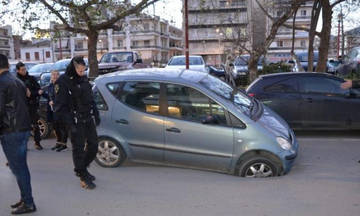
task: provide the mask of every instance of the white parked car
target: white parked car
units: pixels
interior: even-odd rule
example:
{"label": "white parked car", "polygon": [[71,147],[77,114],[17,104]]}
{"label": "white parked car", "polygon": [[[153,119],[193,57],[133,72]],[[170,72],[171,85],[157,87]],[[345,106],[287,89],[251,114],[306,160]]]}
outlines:
{"label": "white parked car", "polygon": [[[189,56],[189,69],[193,70],[194,71],[206,72],[207,74],[208,70],[206,68],[205,62],[202,56]],[[173,56],[169,61],[165,68],[170,69],[185,69],[185,64],[186,60],[184,55],[182,56]]]}

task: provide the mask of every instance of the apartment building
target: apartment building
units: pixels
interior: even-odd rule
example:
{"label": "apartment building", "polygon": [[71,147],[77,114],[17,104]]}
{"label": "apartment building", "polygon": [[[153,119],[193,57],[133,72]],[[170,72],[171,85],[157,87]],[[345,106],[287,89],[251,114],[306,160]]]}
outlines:
{"label": "apartment building", "polygon": [[[268,51],[268,58],[273,61],[285,60],[289,58],[292,45],[292,28],[280,27],[278,31],[275,39],[271,45]],[[296,17],[296,26],[310,28],[311,20],[311,15],[312,11],[313,1],[308,1],[300,7],[297,12]],[[294,48],[295,52],[307,52],[309,45],[309,35],[307,31],[295,30],[295,41]],[[272,11],[272,15],[275,17],[279,17],[283,15],[284,11],[283,7],[283,3],[277,6],[275,5]],[[270,19],[267,19],[267,28],[269,32],[272,23]],[[292,25],[293,19],[294,18],[290,18],[285,24]],[[282,0],[274,0],[275,2]]]}
{"label": "apartment building", "polygon": [[[110,29],[100,32],[97,45],[98,55],[99,60],[104,53],[114,51],[136,51],[146,63],[158,63],[165,64],[173,55],[180,55],[183,53],[182,30],[170,25],[167,21],[163,20],[156,16],[151,16],[143,15],[140,17],[131,16],[126,18],[124,28],[120,31]],[[82,55],[86,57],[88,55],[87,42],[87,37],[82,34],[75,34],[63,31],[62,31],[53,42],[54,57],[57,59],[70,58],[77,55]],[[57,28],[62,29],[59,25],[52,23],[51,28]]]}
{"label": "apartment building", "polygon": [[33,39],[31,43],[24,44],[20,49],[20,57],[22,61],[29,61],[43,63],[49,63],[54,61],[53,58],[53,54],[51,46],[51,42],[50,39],[41,39],[37,40]]}
{"label": "apartment building", "polygon": [[245,47],[250,47],[253,38],[250,34],[252,27],[249,23],[252,18],[252,13],[254,5],[254,1],[250,0],[210,0],[206,1],[200,0],[188,1],[188,10],[189,16],[188,20],[189,32],[189,51],[191,55],[199,55],[203,56],[207,64],[212,65],[219,65],[225,62],[225,57],[224,53],[233,46],[234,41],[239,39],[238,38],[239,33],[244,40]]}
{"label": "apartment building", "polygon": [[10,60],[14,60],[15,58],[14,50],[14,46],[12,34],[12,29],[10,25],[8,25],[6,26],[0,27],[0,54],[6,55],[9,59]]}

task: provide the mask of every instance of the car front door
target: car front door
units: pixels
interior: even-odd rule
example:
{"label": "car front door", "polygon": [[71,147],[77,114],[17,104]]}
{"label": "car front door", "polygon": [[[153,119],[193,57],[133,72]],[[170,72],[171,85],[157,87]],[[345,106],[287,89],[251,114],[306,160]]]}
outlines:
{"label": "car front door", "polygon": [[263,90],[263,94],[261,94],[261,100],[264,104],[268,106],[274,111],[280,115],[292,128],[296,128],[301,127],[302,121],[301,117],[303,111],[300,107],[302,102],[301,97],[298,91],[298,81],[294,78],[287,79],[281,80],[264,87]]}
{"label": "car front door", "polygon": [[229,127],[225,109],[220,105],[196,89],[180,85],[172,84],[167,84],[166,87],[168,117],[165,118],[165,160],[167,163],[185,166],[212,169],[227,171],[231,163],[233,151],[233,129]]}
{"label": "car front door", "polygon": [[160,83],[152,82],[135,82],[131,82],[108,84],[108,88],[112,90],[118,99],[115,102],[112,114],[112,122],[117,131],[125,140],[130,147],[133,158],[136,160],[162,162],[163,161],[164,135],[164,117],[160,115],[160,106],[159,102],[160,94]]}
{"label": "car front door", "polygon": [[311,128],[326,129],[335,129],[344,128],[348,127],[349,122],[349,118],[344,109],[347,102],[345,96],[346,90],[341,89],[340,84],[342,83],[337,80],[327,77],[311,76],[307,76],[309,77],[304,77],[299,80],[300,89],[303,101],[303,106],[301,107],[304,111],[302,116],[304,125],[306,128],[311,127]]}

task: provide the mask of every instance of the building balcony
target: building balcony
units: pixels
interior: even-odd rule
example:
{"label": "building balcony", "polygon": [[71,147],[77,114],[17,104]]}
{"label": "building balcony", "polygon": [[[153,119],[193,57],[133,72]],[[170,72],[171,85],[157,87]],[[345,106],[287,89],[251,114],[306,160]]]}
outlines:
{"label": "building balcony", "polygon": [[75,47],[75,51],[88,51],[88,49],[86,48],[79,48]]}
{"label": "building balcony", "polygon": [[140,46],[133,46],[129,47],[132,49],[162,49],[162,47],[161,46],[151,45],[144,45]]}
{"label": "building balcony", "polygon": [[208,28],[214,28],[235,27],[247,27],[248,23],[249,22],[244,22],[242,23],[217,23],[201,24],[189,24],[189,29]]}
{"label": "building balcony", "polygon": [[0,45],[0,48],[3,48],[10,49],[10,45]]}
{"label": "building balcony", "polygon": [[[66,47],[62,47],[61,50],[63,52],[70,52],[70,48]],[[55,50],[55,52],[60,52],[60,48],[56,47]]]}
{"label": "building balcony", "polygon": [[116,50],[126,50],[126,47],[124,47],[114,46],[113,49]]}
{"label": "building balcony", "polygon": [[113,31],[112,34],[115,35],[125,35],[125,31]]}
{"label": "building balcony", "polygon": [[228,6],[212,8],[204,8],[206,9],[198,8],[190,8],[189,10],[189,14],[207,13],[223,13],[238,12],[236,13],[243,12],[247,12],[247,7],[246,5],[244,6]]}

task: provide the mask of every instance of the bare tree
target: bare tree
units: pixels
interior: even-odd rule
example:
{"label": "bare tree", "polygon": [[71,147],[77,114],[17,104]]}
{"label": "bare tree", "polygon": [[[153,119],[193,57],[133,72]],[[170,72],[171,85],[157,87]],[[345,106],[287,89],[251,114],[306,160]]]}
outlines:
{"label": "bare tree", "polygon": [[[97,44],[100,31],[113,28],[114,29],[121,29],[122,27],[119,21],[124,20],[125,17],[135,14],[137,14],[150,5],[160,0],[142,0],[135,4],[131,4],[129,0],[85,0],[81,1],[73,0],[20,0],[20,4],[23,13],[17,15],[20,19],[25,20],[24,24],[26,29],[35,29],[39,31],[49,31],[40,28],[39,24],[45,21],[49,22],[51,17],[60,22],[63,28],[59,30],[75,33],[80,33],[87,36],[89,66],[90,70],[89,77],[96,77],[98,74],[97,49]],[[4,6],[11,4],[9,0],[3,1]]]}

